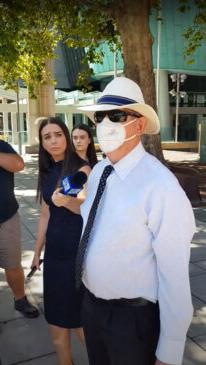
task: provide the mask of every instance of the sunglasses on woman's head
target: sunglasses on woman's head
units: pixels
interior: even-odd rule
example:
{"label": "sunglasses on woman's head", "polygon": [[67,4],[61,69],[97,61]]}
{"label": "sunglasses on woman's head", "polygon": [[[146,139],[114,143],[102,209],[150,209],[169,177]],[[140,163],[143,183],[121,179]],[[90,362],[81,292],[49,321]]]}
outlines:
{"label": "sunglasses on woman's head", "polygon": [[133,116],[138,117],[138,118],[142,116],[139,113],[135,112],[128,112],[121,110],[111,110],[107,111],[96,111],[94,114],[94,120],[96,124],[101,123],[105,117],[106,115],[112,122],[117,123],[121,123],[126,121],[128,116]]}

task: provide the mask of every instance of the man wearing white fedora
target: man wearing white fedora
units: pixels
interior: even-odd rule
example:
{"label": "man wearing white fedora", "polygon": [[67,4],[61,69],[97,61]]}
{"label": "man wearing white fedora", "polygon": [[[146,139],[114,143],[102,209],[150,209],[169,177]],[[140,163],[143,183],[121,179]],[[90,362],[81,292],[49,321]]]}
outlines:
{"label": "man wearing white fedora", "polygon": [[174,175],[157,159],[145,151],[140,139],[143,134],[157,134],[160,128],[157,114],[151,106],[145,104],[141,90],[136,83],[126,77],[118,77],[111,81],[104,90],[96,105],[81,108],[96,124],[98,141],[102,150],[107,157],[95,166],[89,178],[87,190],[87,197],[81,208],[84,224],[83,232],[78,251],[76,266],[77,287],[82,281],[85,288],[85,294],[83,306],[83,322],[90,365],[148,365],[181,364],[183,355],[186,335],[193,313],[190,289],[188,269],[190,250],[190,243],[195,230],[194,217],[190,203]]}

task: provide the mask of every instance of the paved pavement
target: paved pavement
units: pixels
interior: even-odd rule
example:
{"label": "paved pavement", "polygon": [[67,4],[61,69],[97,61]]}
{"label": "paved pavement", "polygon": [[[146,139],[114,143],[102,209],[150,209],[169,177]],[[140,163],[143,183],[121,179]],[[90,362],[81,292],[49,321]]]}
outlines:
{"label": "paved pavement", "polygon": [[[4,271],[0,270],[0,354],[2,361],[2,365],[15,365],[19,364],[32,365],[57,365],[57,361],[55,353],[44,317],[42,299],[42,272],[37,272],[26,285],[27,294],[31,301],[39,307],[41,315],[36,319],[26,319],[20,314],[14,310],[12,295],[6,284],[3,272]],[[183,365],[206,365],[206,259],[206,207],[204,208],[194,208],[197,226],[197,231],[192,242],[190,270],[191,284],[194,307],[194,317],[188,333],[184,358]],[[36,233],[39,214],[39,207],[35,201],[36,177],[37,179],[36,158],[35,154],[31,156],[25,155],[26,169],[22,172],[16,175],[16,195],[20,204],[20,210],[22,230],[23,266],[26,274],[28,273],[31,261]],[[79,344],[75,336],[72,336],[73,348],[73,360],[75,365],[88,365],[85,347]],[[187,159],[187,157],[196,160],[197,156],[187,155],[167,154],[166,159]]]}

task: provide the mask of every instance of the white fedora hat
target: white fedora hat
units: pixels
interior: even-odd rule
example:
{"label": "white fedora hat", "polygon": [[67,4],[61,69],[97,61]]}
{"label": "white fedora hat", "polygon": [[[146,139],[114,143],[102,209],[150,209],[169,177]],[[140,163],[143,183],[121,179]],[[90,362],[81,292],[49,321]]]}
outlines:
{"label": "white fedora hat", "polygon": [[116,77],[106,86],[100,97],[95,105],[93,105],[77,108],[82,111],[94,122],[94,111],[102,111],[127,108],[131,110],[135,111],[139,113],[147,119],[147,124],[144,133],[147,134],[157,134],[160,130],[160,126],[159,119],[156,112],[151,106],[146,104],[144,100],[142,92],[139,86],[133,81],[125,77]]}

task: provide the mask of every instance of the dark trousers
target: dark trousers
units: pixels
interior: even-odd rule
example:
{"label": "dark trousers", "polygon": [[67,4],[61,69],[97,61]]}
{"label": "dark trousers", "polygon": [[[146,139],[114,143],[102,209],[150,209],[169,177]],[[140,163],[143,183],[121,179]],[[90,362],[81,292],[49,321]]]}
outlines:
{"label": "dark trousers", "polygon": [[121,302],[116,301],[115,303],[108,301],[96,298],[86,290],[83,305],[83,312],[82,312],[86,343],[90,365],[155,365],[155,352],[159,336],[159,309],[158,304],[154,304],[150,302],[146,305],[138,306],[121,304]]}

